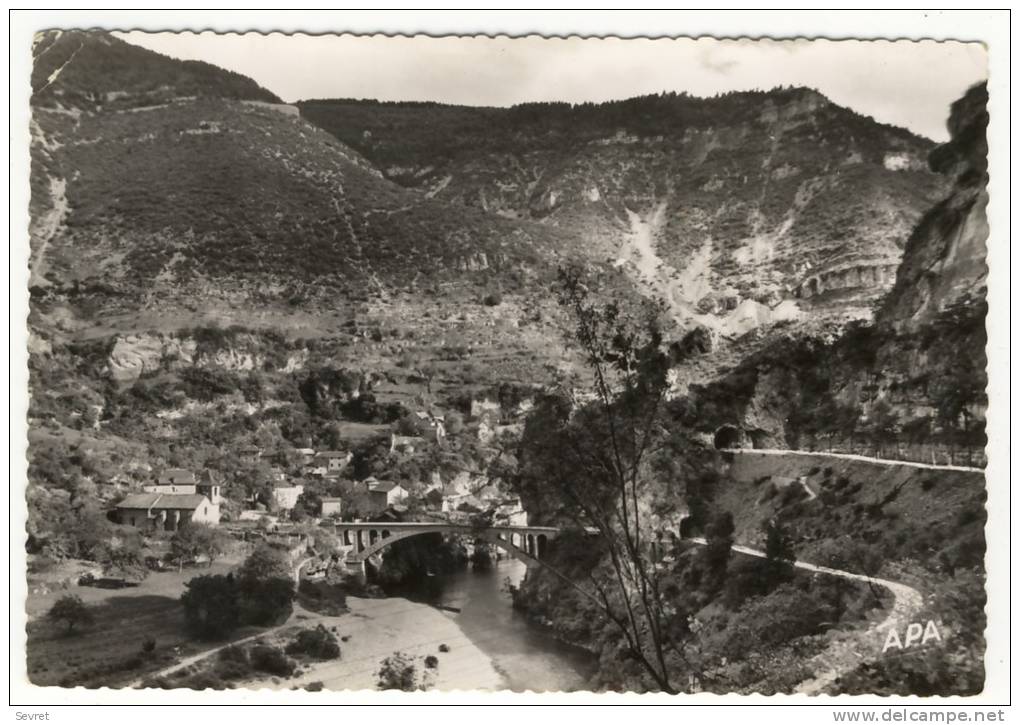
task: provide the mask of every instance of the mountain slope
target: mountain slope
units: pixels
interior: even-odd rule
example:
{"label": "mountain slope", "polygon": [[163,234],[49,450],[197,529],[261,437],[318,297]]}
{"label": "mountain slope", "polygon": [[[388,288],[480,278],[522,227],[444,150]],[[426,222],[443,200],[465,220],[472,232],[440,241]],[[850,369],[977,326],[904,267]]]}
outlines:
{"label": "mountain slope", "polygon": [[53,34],[38,41],[36,76],[47,79],[33,101],[32,285],[51,299],[67,294],[99,306],[200,306],[204,303],[244,306],[253,299],[261,303],[331,305],[377,293],[490,283],[513,290],[545,285],[559,260],[583,248],[577,233],[451,206],[385,180],[367,161],[253,83],[204,64],[189,65],[122,43],[102,33]]}
{"label": "mountain slope", "polygon": [[105,32],[69,30],[39,33],[33,46],[32,107],[79,109],[122,108],[160,103],[171,98],[186,96],[243,99],[277,103],[281,100],[249,78],[200,61],[180,61],[122,41]]}
{"label": "mountain slope", "polygon": [[930,154],[932,168],[949,176],[953,184],[949,194],[926,213],[911,233],[894,287],[883,301],[872,325],[854,325],[842,336],[822,340],[790,331],[745,358],[720,380],[693,388],[680,417],[709,436],[721,426],[734,426],[748,434],[743,442],[761,447],[801,448],[824,447],[883,455],[905,455],[914,460],[972,465],[984,462],[984,418],[987,405],[986,258],[989,230],[985,209],[987,204],[987,92],[983,85],[973,88],[953,106],[948,124],[953,138]]}
{"label": "mountain slope", "polygon": [[651,292],[669,297],[679,312],[735,336],[764,322],[795,318],[804,310],[865,316],[880,296],[892,286],[905,239],[925,208],[936,200],[944,183],[927,169],[928,141],[839,107],[809,89],[781,89],[701,99],[668,94],[597,105],[532,104],[506,109],[453,107],[434,104],[320,100],[299,103],[303,115],[367,157],[390,179],[433,196],[514,218],[540,219],[547,226],[574,229],[616,251],[612,258]]}

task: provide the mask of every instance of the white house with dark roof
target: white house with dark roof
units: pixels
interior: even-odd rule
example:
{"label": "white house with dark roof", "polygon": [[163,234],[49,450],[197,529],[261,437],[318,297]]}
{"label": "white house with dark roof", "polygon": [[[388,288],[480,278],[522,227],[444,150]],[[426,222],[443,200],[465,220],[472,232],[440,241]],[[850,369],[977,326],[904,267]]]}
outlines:
{"label": "white house with dark roof", "polygon": [[197,494],[197,479],[193,472],[185,469],[171,468],[163,471],[159,474],[155,482],[143,485],[143,491],[150,493],[173,494]]}
{"label": "white house with dark roof", "polygon": [[155,483],[144,484],[142,488],[145,493],[190,495],[197,494],[207,497],[211,503],[218,505],[222,500],[220,483],[215,479],[211,471],[205,469],[200,476],[196,477],[194,473],[185,469],[166,469],[157,478]]}
{"label": "white house with dark roof", "polygon": [[348,451],[329,450],[327,451],[321,451],[315,454],[306,470],[306,474],[310,475],[325,476],[334,476],[339,474],[353,458],[353,454]]}
{"label": "white house with dark roof", "polygon": [[130,495],[116,505],[116,513],[119,523],[142,529],[152,529],[168,531],[176,531],[183,525],[190,522],[218,525],[220,517],[219,506],[211,502],[206,496],[199,494],[168,494],[148,492]]}

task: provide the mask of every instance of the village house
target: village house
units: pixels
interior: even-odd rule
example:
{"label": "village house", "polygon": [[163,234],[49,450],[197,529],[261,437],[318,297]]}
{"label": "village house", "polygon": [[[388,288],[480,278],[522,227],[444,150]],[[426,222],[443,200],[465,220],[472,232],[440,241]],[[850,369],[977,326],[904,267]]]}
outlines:
{"label": "village house", "polygon": [[298,499],[304,491],[303,485],[294,485],[284,482],[275,484],[273,490],[273,497],[276,507],[281,510],[289,511],[295,508]]}
{"label": "village house", "polygon": [[338,476],[353,458],[352,452],[331,450],[332,451],[322,451],[314,455],[312,461],[305,469],[306,475],[322,477],[331,476]]}
{"label": "village house", "polygon": [[403,436],[395,434],[391,434],[390,445],[390,452],[399,452],[411,454],[424,447],[426,442],[424,437],[418,436]]}
{"label": "village house", "polygon": [[297,448],[294,452],[302,465],[309,465],[312,461],[315,455],[315,450],[311,448]]}
{"label": "village house", "polygon": [[192,495],[197,494],[204,496],[212,503],[218,505],[222,500],[220,484],[215,480],[211,471],[205,470],[197,480],[193,472],[183,469],[167,469],[158,476],[156,482],[142,485],[142,490],[147,493]]}
{"label": "village house", "polygon": [[211,502],[205,496],[198,494],[180,494],[140,493],[130,495],[116,505],[116,516],[119,523],[145,530],[177,531],[181,526],[191,522],[218,525],[220,518],[219,506]]}
{"label": "village house", "polygon": [[500,501],[495,510],[494,521],[501,525],[514,526],[528,526],[528,516],[522,505],[521,500],[516,497],[512,498],[506,498]]}
{"label": "village house", "polygon": [[370,500],[375,508],[377,505],[379,510],[401,503],[409,496],[410,492],[397,482],[377,482],[376,484],[369,487]]}
{"label": "village house", "polygon": [[197,494],[197,480],[195,474],[189,470],[174,468],[164,470],[158,476],[155,483],[144,484],[142,488],[146,493],[175,494]]}
{"label": "village house", "polygon": [[498,420],[501,416],[501,407],[500,403],[487,398],[481,399],[471,399],[470,416],[473,420],[483,419]]}
{"label": "village house", "polygon": [[221,485],[212,471],[206,469],[202,471],[196,484],[196,493],[203,495],[210,500],[211,503],[219,505],[223,499],[221,493]]}
{"label": "village house", "polygon": [[320,515],[323,517],[337,517],[341,515],[342,511],[342,499],[338,497],[324,497],[320,499]]}

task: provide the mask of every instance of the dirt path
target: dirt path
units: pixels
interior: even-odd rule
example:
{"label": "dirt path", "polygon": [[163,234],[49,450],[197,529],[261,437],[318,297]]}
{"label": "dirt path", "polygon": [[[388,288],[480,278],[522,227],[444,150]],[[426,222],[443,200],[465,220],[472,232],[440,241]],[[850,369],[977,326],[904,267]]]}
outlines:
{"label": "dirt path", "polygon": [[737,454],[790,455],[859,461],[891,466],[903,466],[929,470],[939,470],[984,473],[984,469],[972,467],[952,465],[928,464],[920,462],[878,458],[860,455],[829,452],[809,451],[778,449],[751,449],[729,448],[722,451]]}
{"label": "dirt path", "polygon": [[[885,631],[891,627],[902,629],[910,622],[923,605],[923,597],[918,590],[901,583],[800,561],[794,561],[793,566],[810,572],[825,574],[882,587],[890,591],[894,598],[893,606],[885,618],[863,631],[842,632],[823,652],[810,659],[807,663],[818,675],[798,685],[797,692],[801,694],[819,694],[841,675],[862,663],[880,656],[885,639]],[[732,551],[759,558],[766,558],[765,552],[734,544]],[[690,541],[703,545],[708,543],[703,537],[691,537]]]}
{"label": "dirt path", "polygon": [[[128,684],[127,688],[140,688],[143,681],[166,676],[197,663],[229,647],[245,644],[269,636],[286,627],[291,626],[296,618],[301,615],[304,621],[310,621],[315,618],[296,604],[291,614],[284,623],[238,640],[234,640],[183,659],[172,665],[163,669],[146,675]],[[300,582],[300,570],[314,558],[310,556],[297,564],[293,573],[296,588]]]}
{"label": "dirt path", "polygon": [[38,223],[34,237],[39,241],[30,268],[30,286],[35,286],[48,284],[44,277],[47,267],[45,258],[48,246],[59,230],[67,214],[68,208],[68,202],[66,196],[66,180],[59,178],[49,178],[49,190],[51,201],[51,208],[43,214]]}

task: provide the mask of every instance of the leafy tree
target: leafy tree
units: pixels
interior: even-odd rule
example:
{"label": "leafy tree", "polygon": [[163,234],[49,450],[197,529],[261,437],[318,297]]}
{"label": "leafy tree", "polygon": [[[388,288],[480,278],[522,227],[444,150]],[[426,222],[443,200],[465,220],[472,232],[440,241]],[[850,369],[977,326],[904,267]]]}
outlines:
{"label": "leafy tree", "polygon": [[93,614],[86,606],[81,598],[75,595],[65,595],[56,601],[47,614],[47,618],[58,622],[62,621],[66,623],[68,633],[72,632],[76,625],[87,626],[92,624],[94,620]]}
{"label": "leafy tree", "polygon": [[115,533],[99,547],[96,559],[101,565],[106,576],[138,581],[146,578],[149,572],[144,560],[144,554],[140,534],[134,529],[127,527],[116,527]]}
{"label": "leafy tree", "polygon": [[465,427],[464,418],[462,414],[457,411],[451,411],[446,414],[444,423],[447,434],[451,436],[458,436],[464,431]]}
{"label": "leafy tree", "polygon": [[594,402],[573,411],[568,398],[546,400],[529,420],[522,452],[522,474],[518,482],[522,496],[550,502],[548,509],[579,527],[594,528],[606,555],[582,584],[561,571],[556,574],[593,603],[623,640],[627,658],[636,663],[654,688],[667,692],[679,691],[674,672],[691,666],[685,649],[691,637],[687,616],[663,591],[663,580],[657,567],[655,523],[646,503],[654,487],[661,487],[650,454],[661,443],[669,369],[680,359],[696,352],[696,346],[668,345],[662,330],[663,306],[645,305],[633,310],[616,301],[598,302],[578,270],[560,270],[558,299],[575,321],[574,339],[581,349],[593,381]]}
{"label": "leafy tree", "polygon": [[180,571],[185,562],[193,561],[203,554],[207,557],[210,567],[214,560],[225,552],[227,544],[226,537],[217,529],[207,524],[190,522],[179,527],[170,540],[171,557],[178,565]]}
{"label": "leafy tree", "polygon": [[203,639],[222,639],[231,633],[240,623],[240,614],[237,584],[232,574],[226,575],[204,575],[192,579],[185,584],[186,590],[181,598],[188,627],[195,635]]}
{"label": "leafy tree", "polygon": [[263,543],[257,547],[241,566],[238,572],[237,580],[241,617],[244,622],[252,624],[265,625],[281,620],[290,614],[295,593],[292,569],[288,555],[284,550]]}
{"label": "leafy tree", "polygon": [[788,577],[792,571],[792,565],[795,560],[795,555],[792,542],[786,532],[777,520],[773,519],[766,522],[765,527],[766,538],[765,549],[767,565],[766,569],[767,575],[772,582],[777,582]]}
{"label": "leafy tree", "polygon": [[874,403],[869,414],[869,421],[872,435],[876,443],[879,456],[883,455],[886,441],[896,439],[900,428],[898,415],[887,400],[881,399]]}
{"label": "leafy tree", "polygon": [[734,539],[735,527],[732,514],[728,512],[722,512],[714,517],[706,530],[705,560],[708,568],[709,578],[713,585],[720,586],[724,581]]}
{"label": "leafy tree", "polygon": [[288,554],[285,550],[267,543],[260,543],[246,559],[238,571],[238,579],[243,580],[264,581],[274,578],[283,578],[288,580],[292,578],[292,568]]}
{"label": "leafy tree", "polygon": [[341,651],[336,636],[320,623],[314,628],[301,630],[293,641],[289,643],[285,650],[287,654],[304,654],[320,660],[336,659],[340,657]]}

